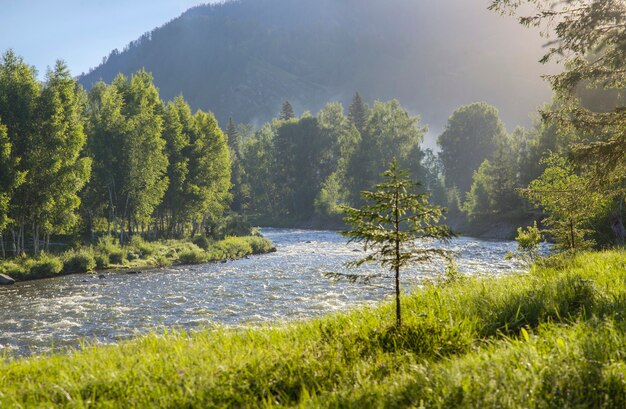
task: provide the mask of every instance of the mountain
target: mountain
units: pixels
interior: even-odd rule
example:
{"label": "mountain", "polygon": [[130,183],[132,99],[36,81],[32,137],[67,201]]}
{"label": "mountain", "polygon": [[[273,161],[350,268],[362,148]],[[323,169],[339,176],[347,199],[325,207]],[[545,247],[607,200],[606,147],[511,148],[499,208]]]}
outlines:
{"label": "mountain", "polygon": [[100,79],[109,82],[120,72],[128,75],[142,68],[152,72],[163,98],[170,99],[182,93],[193,107],[213,111],[222,124],[230,115],[238,122],[262,122],[276,116],[283,100],[290,100],[297,113],[307,109],[315,112],[325,103],[332,100],[348,103],[356,90],[367,100],[398,98],[402,104],[437,130],[445,126],[446,119],[456,107],[476,101],[485,101],[498,107],[508,127],[528,123],[528,114],[550,98],[549,86],[539,77],[548,69],[537,62],[542,54],[541,40],[537,33],[519,26],[513,18],[500,16],[487,10],[488,0],[240,0],[215,5],[198,6],[129,44],[122,52],[115,50],[100,65],[78,79],[87,89]]}

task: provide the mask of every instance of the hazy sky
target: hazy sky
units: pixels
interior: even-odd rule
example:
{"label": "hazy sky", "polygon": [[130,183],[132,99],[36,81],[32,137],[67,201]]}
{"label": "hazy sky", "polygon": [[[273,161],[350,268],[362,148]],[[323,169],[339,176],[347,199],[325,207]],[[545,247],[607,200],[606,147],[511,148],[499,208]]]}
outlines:
{"label": "hazy sky", "polygon": [[218,2],[214,0],[0,0],[0,54],[10,48],[23,57],[28,64],[36,66],[39,71],[39,76],[43,79],[47,66],[53,66],[57,59],[64,59],[75,76],[100,64],[103,57],[116,48],[120,49],[146,32],[178,16],[190,7],[200,4]]}

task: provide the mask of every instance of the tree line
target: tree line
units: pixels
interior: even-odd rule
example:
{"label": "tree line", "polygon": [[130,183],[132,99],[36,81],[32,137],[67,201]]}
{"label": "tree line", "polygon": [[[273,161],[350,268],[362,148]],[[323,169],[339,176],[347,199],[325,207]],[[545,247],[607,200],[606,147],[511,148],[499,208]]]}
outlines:
{"label": "tree line", "polygon": [[[606,245],[623,241],[623,230],[613,228],[616,224],[622,226],[623,190],[597,195],[589,184],[597,179],[587,171],[588,167],[573,160],[574,147],[583,140],[590,141],[589,132],[574,129],[559,122],[538,117],[530,129],[519,127],[509,134],[494,106],[481,102],[460,107],[452,113],[445,128],[437,140],[439,151],[435,153],[420,146],[427,129],[416,116],[410,116],[398,101],[376,102],[370,108],[357,92],[347,111],[338,103],[329,103],[315,116],[307,112],[296,118],[290,104],[286,101],[279,116],[256,131],[249,125],[235,126],[231,120],[227,132],[231,146],[235,181],[233,192],[236,209],[265,224],[341,226],[341,205],[358,206],[363,204],[359,194],[381,182],[380,175],[395,157],[401,167],[409,170],[411,179],[421,181],[422,190],[430,192],[433,203],[447,207],[452,224],[471,231],[472,226],[497,221],[530,224],[545,217],[545,229],[563,250],[595,245]],[[545,105],[544,110],[557,109],[565,103],[557,94],[553,102]],[[582,92],[581,96],[587,105],[591,103]]]}
{"label": "tree line", "polygon": [[227,142],[213,114],[201,111],[193,112],[181,96],[166,104],[162,101],[149,73],[140,71],[127,78],[119,74],[111,84],[99,82],[88,93],[72,78],[66,65],[60,61],[47,73],[45,81],[40,84],[35,70],[9,49],[0,59],[0,249],[2,256],[22,254],[31,248],[34,255],[49,248],[51,235],[81,232],[87,234],[104,233],[118,237],[122,244],[133,234],[139,232],[150,237],[177,237],[211,229],[229,207],[231,164]]}

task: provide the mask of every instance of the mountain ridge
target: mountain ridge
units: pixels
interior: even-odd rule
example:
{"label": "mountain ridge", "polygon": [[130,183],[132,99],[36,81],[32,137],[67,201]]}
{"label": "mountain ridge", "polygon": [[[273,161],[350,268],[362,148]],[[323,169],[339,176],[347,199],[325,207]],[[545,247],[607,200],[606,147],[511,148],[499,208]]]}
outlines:
{"label": "mountain ridge", "polygon": [[231,116],[238,122],[262,123],[276,116],[284,99],[291,101],[297,113],[306,110],[316,111],[327,102],[337,100],[346,104],[357,90],[366,100],[398,98],[412,113],[420,114],[433,130],[441,129],[450,113],[458,106],[480,100],[497,106],[509,127],[528,123],[528,114],[550,97],[549,86],[539,77],[548,69],[536,62],[542,55],[541,41],[537,34],[518,26],[516,22],[486,10],[487,2],[459,2],[427,0],[266,0],[242,0],[211,5],[197,6],[132,42],[121,52],[113,51],[104,63],[78,79],[87,89],[100,79],[109,82],[120,72],[128,75],[142,67],[153,73],[155,82],[166,100],[182,93],[193,108],[213,111],[222,124]]}

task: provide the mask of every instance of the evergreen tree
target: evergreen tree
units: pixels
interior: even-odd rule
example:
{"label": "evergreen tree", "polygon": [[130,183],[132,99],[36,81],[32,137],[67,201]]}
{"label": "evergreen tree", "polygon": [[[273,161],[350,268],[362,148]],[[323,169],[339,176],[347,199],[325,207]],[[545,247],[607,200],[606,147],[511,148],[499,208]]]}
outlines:
{"label": "evergreen tree", "polygon": [[293,108],[289,102],[290,101],[284,101],[282,105],[281,111],[279,117],[280,120],[286,121],[295,118],[295,114],[294,113]]}
{"label": "evergreen tree", "polygon": [[346,215],[344,220],[353,229],[341,233],[349,238],[349,242],[360,242],[368,252],[367,256],[351,263],[354,267],[369,262],[375,262],[384,267],[389,267],[394,273],[395,288],[396,322],[397,328],[402,325],[400,297],[400,269],[412,263],[424,263],[436,258],[449,258],[449,252],[439,248],[425,248],[416,246],[417,241],[426,239],[447,240],[455,236],[449,227],[439,222],[444,212],[443,208],[431,205],[428,201],[428,193],[416,193],[421,184],[409,180],[408,171],[399,169],[399,163],[394,158],[389,169],[382,174],[384,181],[376,186],[374,191],[365,191],[361,193],[365,203],[361,208],[342,207]]}
{"label": "evergreen tree", "polygon": [[239,140],[239,135],[233,120],[232,117],[229,117],[227,126],[226,131],[226,136],[228,141],[228,145],[232,151],[236,152],[238,150],[237,147]]}
{"label": "evergreen tree", "polygon": [[367,121],[369,108],[363,101],[359,93],[356,92],[349,107],[349,113],[348,117],[350,121],[356,128],[360,133],[363,133]]}

